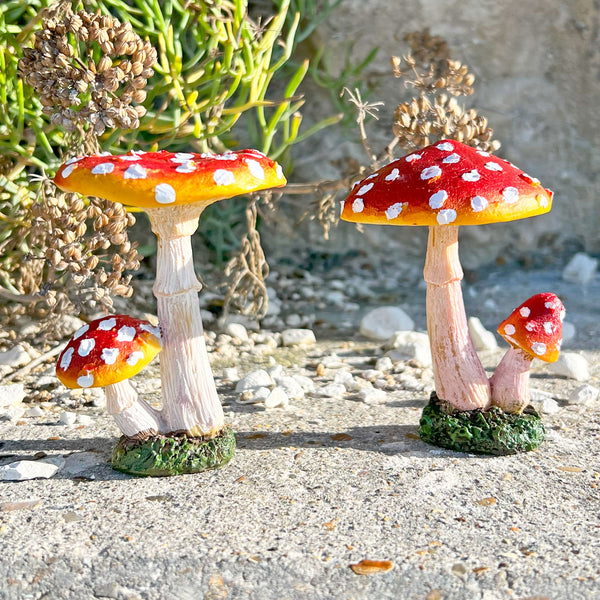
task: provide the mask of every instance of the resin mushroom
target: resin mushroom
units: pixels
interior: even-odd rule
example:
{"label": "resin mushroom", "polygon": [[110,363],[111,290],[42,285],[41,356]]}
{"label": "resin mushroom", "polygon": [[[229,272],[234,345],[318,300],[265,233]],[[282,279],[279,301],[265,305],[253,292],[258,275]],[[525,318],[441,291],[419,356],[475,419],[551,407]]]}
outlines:
{"label": "resin mushroom", "polygon": [[529,375],[531,362],[535,358],[548,362],[555,362],[558,358],[562,341],[562,324],[565,314],[564,306],[558,297],[552,293],[540,293],[530,298],[513,311],[510,316],[499,325],[497,332],[512,346],[506,353],[490,379],[492,404],[510,413],[521,413],[529,402]]}
{"label": "resin mushroom", "polygon": [[109,415],[113,415],[117,424],[123,433],[129,437],[152,435],[160,432],[160,414],[139,397],[135,389],[127,381],[139,372],[154,358],[161,348],[159,329],[149,322],[124,315],[113,315],[93,320],[75,332],[58,359],[56,370],[57,377],[67,388],[81,388],[104,387]]}
{"label": "resin mushroom", "polygon": [[394,225],[429,226],[429,234],[424,276],[427,286],[427,324],[431,347],[437,396],[457,411],[487,409],[490,405],[490,388],[488,379],[473,346],[468,330],[461,289],[462,271],[458,254],[458,226],[473,225],[515,220],[545,213],[551,209],[552,192],[509,162],[453,140],[443,140],[390,163],[354,186],[342,209],[341,219],[353,222]]}
{"label": "resin mushroom", "polygon": [[184,153],[162,151],[149,153],[133,152],[120,156],[100,155],[71,159],[58,169],[54,181],[61,189],[104,198],[144,209],[150,220],[152,230],[158,237],[157,273],[153,290],[157,300],[157,312],[162,334],[162,350],[160,359],[163,405],[162,415],[163,433],[179,432],[191,437],[211,440],[223,435],[224,418],[207,355],[197,295],[201,287],[194,270],[192,254],[191,236],[197,229],[199,217],[206,207],[216,201],[238,195],[285,185],[286,181],[280,166],[257,150],[244,150],[220,155]]}

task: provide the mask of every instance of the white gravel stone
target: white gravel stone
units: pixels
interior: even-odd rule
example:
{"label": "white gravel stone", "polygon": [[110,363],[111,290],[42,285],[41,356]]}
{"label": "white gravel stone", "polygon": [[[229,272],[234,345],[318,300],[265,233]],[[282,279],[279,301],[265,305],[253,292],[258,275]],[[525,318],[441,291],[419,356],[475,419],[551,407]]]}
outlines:
{"label": "white gravel stone", "polygon": [[387,394],[383,390],[372,388],[364,388],[359,392],[359,396],[363,402],[370,405],[374,405],[381,404],[385,402],[387,398]]}
{"label": "white gravel stone", "polygon": [[264,403],[266,408],[284,407],[289,405],[289,398],[285,390],[281,387],[277,386],[270,392],[269,396],[265,399]]}
{"label": "white gravel stone", "polygon": [[494,350],[498,348],[498,344],[495,336],[493,332],[486,329],[481,322],[479,318],[475,317],[469,317],[468,324],[469,332],[476,350],[483,351]]}
{"label": "white gravel stone", "polygon": [[371,382],[372,382],[383,377],[383,372],[379,370],[375,369],[368,369],[364,371],[363,371],[361,375],[365,379]]}
{"label": "white gravel stone", "polygon": [[429,339],[427,334],[421,332],[407,331],[398,331],[387,342],[384,347],[392,349],[385,354],[394,362],[406,360],[415,360],[424,367],[428,367],[432,365],[432,360]]}
{"label": "white gravel stone", "polygon": [[32,408],[26,409],[23,415],[24,417],[31,418],[36,418],[42,416],[44,413],[43,409],[39,406],[33,406]]}
{"label": "white gravel stone", "polygon": [[320,395],[326,397],[332,398],[342,396],[346,392],[346,388],[343,384],[332,383],[317,389],[319,394]]}
{"label": "white gravel stone", "polygon": [[392,361],[389,357],[385,356],[381,358],[380,358],[376,361],[375,368],[377,370],[381,372],[385,372],[391,370],[393,366],[393,362]]}
{"label": "white gravel stone", "polygon": [[23,366],[27,364],[32,360],[22,345],[19,344],[6,351],[0,353],[0,366],[6,366],[15,368]]}
{"label": "white gravel stone", "polygon": [[25,392],[23,384],[19,383],[16,384],[0,385],[0,407],[6,407],[21,403],[25,397]]}
{"label": "white gravel stone", "polygon": [[59,469],[57,465],[42,461],[34,461],[22,460],[0,467],[0,480],[7,481],[21,481],[42,478],[48,479],[56,474]]}
{"label": "white gravel stone", "polygon": [[556,362],[548,364],[548,369],[554,374],[578,381],[586,381],[590,377],[588,363],[584,356],[580,354],[572,352],[562,352]]}
{"label": "white gravel stone", "polygon": [[271,377],[267,371],[263,369],[259,369],[248,374],[236,383],[235,391],[240,393],[262,387],[271,387],[274,383]]}
{"label": "white gravel stone", "polygon": [[225,369],[224,367],[222,374],[222,378],[228,380],[232,382],[236,382],[239,381],[239,375],[238,371],[236,367],[226,367]]}
{"label": "white gravel stone", "polygon": [[565,281],[584,285],[592,281],[596,272],[598,264],[598,260],[591,257],[584,253],[577,253],[570,260],[565,267],[562,273],[562,277]]}
{"label": "white gravel stone", "polygon": [[324,367],[331,369],[337,369],[341,368],[345,366],[343,359],[338,356],[338,355],[334,353],[327,356],[325,356],[321,359],[321,363],[322,363]]}
{"label": "white gravel stone", "polygon": [[294,380],[298,383],[305,393],[312,393],[315,389],[315,383],[313,379],[309,377],[302,375],[293,375]]}
{"label": "white gravel stone", "polygon": [[15,421],[19,419],[24,416],[25,410],[22,405],[12,405],[0,410],[0,421]]}
{"label": "white gravel stone", "polygon": [[88,426],[93,423],[93,418],[89,415],[82,414],[78,414],[77,419],[77,423],[80,425],[84,426]]}
{"label": "white gravel stone", "polygon": [[387,340],[397,331],[410,331],[414,329],[414,322],[406,312],[399,307],[391,306],[384,306],[375,309],[367,313],[362,319],[360,325],[360,333],[364,336],[370,339],[381,340]]}
{"label": "white gravel stone", "polygon": [[314,345],[316,342],[316,338],[314,332],[309,329],[287,329],[282,332],[282,342],[283,346],[310,345]]}
{"label": "white gravel stone", "polygon": [[301,385],[291,376],[281,376],[275,378],[276,385],[284,390],[290,400],[298,400],[304,398],[305,392]]}
{"label": "white gravel stone", "polygon": [[63,411],[60,416],[58,423],[61,425],[68,426],[74,425],[77,420],[77,414],[73,412],[67,411]]}
{"label": "white gravel stone", "polygon": [[560,406],[557,401],[552,398],[547,398],[542,401],[540,408],[541,412],[548,415],[557,414],[560,410]]}
{"label": "white gravel stone", "polygon": [[600,395],[600,389],[588,384],[584,384],[573,390],[569,395],[568,400],[569,404],[577,404],[592,405],[596,403]]}
{"label": "white gravel stone", "polygon": [[105,460],[101,454],[93,452],[75,452],[65,457],[65,462],[64,466],[61,470],[65,475],[74,476],[89,475],[89,472],[94,468],[104,464]]}
{"label": "white gravel stone", "polygon": [[273,365],[267,369],[267,371],[273,380],[277,383],[277,379],[284,376],[284,369],[282,365],[278,364]]}
{"label": "white gravel stone", "polygon": [[554,399],[551,393],[546,391],[535,388],[530,388],[530,399],[535,402],[542,402],[548,399]]}
{"label": "white gravel stone", "polygon": [[240,323],[230,322],[225,325],[224,329],[224,333],[225,333],[233,338],[243,341],[248,341],[248,333],[246,327]]}

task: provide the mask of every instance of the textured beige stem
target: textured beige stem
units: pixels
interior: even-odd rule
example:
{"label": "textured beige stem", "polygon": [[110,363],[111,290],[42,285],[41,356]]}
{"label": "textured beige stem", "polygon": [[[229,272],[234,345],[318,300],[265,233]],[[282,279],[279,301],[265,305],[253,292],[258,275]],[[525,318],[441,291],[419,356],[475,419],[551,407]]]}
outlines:
{"label": "textured beige stem", "polygon": [[155,434],[161,430],[161,422],[159,412],[150,407],[145,401],[139,398],[137,392],[127,380],[106,386],[105,391],[107,406],[107,412],[114,417],[116,423],[124,435],[131,437],[142,434]]}
{"label": "textured beige stem", "polygon": [[529,404],[529,376],[532,357],[520,349],[511,347],[506,353],[490,379],[492,404],[501,408],[507,413],[520,413]]}
{"label": "textured beige stem", "polygon": [[220,433],[224,425],[224,415],[217,393],[206,349],[198,299],[198,292],[201,287],[194,270],[190,237],[197,229],[199,217],[204,207],[199,205],[147,209],[153,231],[158,236],[157,275],[153,290],[157,300],[158,317],[162,335],[162,350],[160,354],[160,364],[163,400],[162,417],[168,432],[185,431],[190,435],[212,437]]}
{"label": "textured beige stem", "polygon": [[490,404],[490,386],[484,369],[475,351],[468,329],[461,288],[463,274],[458,255],[458,226],[453,226],[430,227],[424,277],[427,284],[427,323],[432,355],[434,376],[437,396],[462,411],[480,408],[487,409]]}

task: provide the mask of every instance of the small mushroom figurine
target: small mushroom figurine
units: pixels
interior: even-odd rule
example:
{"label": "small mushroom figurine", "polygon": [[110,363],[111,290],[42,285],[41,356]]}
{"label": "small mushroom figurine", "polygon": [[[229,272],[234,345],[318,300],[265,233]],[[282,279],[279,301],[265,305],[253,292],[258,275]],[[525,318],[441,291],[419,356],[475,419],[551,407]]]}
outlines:
{"label": "small mushroom figurine", "polygon": [[[220,155],[166,152],[132,152],[119,156],[97,155],[70,159],[60,167],[54,179],[55,184],[63,190],[96,196],[144,209],[150,220],[152,230],[158,237],[157,273],[153,290],[157,300],[157,311],[162,337],[160,364],[163,403],[161,433],[183,435],[193,441],[196,453],[221,457],[206,466],[189,461],[183,466],[170,462],[169,473],[190,472],[218,466],[230,460],[235,443],[234,435],[224,427],[224,418],[207,355],[197,295],[201,287],[194,270],[191,241],[191,235],[196,231],[200,215],[208,205],[226,198],[285,185],[286,181],[281,168],[277,163],[256,150],[244,150]],[[154,473],[148,465],[138,466],[117,452],[112,456],[115,468],[138,474],[167,474],[162,466]],[[156,462],[163,464],[161,452],[157,453]],[[180,455],[194,453],[187,447]],[[173,444],[164,446],[167,455]]]}
{"label": "small mushroom figurine", "polygon": [[492,404],[501,408],[507,413],[521,413],[529,402],[529,375],[531,362],[535,358],[548,362],[555,362],[558,358],[562,341],[562,322],[565,316],[565,309],[559,298],[554,293],[540,293],[530,298],[513,311],[510,316],[499,325],[497,331],[511,346],[496,369],[490,380],[492,399]]}
{"label": "small mushroom figurine", "polygon": [[83,326],[74,333],[67,345],[58,358],[56,372],[58,378],[67,388],[81,388],[104,387],[106,396],[108,413],[114,416],[116,423],[124,434],[130,437],[152,435],[157,434],[161,429],[160,413],[139,398],[137,393],[128,380],[142,370],[157,354],[161,348],[159,330],[149,322],[124,315],[113,315],[94,320]]}
{"label": "small mushroom figurine", "polygon": [[341,219],[361,223],[429,227],[429,233],[424,275],[427,286],[426,300],[427,326],[431,348],[436,396],[448,412],[485,411],[491,407],[490,383],[469,335],[461,288],[463,275],[458,252],[458,230],[460,225],[476,225],[515,220],[546,213],[551,209],[552,192],[509,162],[454,140],[441,140],[388,164],[356,184],[342,206]]}

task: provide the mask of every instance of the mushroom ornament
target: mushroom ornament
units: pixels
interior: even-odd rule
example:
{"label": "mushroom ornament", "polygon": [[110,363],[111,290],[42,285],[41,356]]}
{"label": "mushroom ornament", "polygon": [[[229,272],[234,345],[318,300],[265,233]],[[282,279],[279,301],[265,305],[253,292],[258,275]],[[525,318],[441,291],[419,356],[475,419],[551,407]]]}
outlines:
{"label": "mushroom ornament", "polygon": [[[191,442],[198,454],[218,453],[223,464],[230,459],[235,443],[233,433],[224,426],[224,418],[207,355],[197,295],[201,287],[194,270],[192,253],[191,236],[197,229],[199,217],[207,206],[217,201],[238,195],[285,185],[286,181],[279,164],[255,150],[243,150],[220,155],[208,154],[133,151],[122,156],[98,155],[70,159],[60,167],[54,179],[55,185],[64,190],[99,197],[144,209],[150,220],[152,230],[158,237],[157,273],[153,290],[157,300],[157,311],[162,337],[160,361],[163,407],[161,414],[161,440],[138,441],[137,445],[123,439],[113,454],[113,464],[115,468],[138,474],[174,474],[195,469],[178,465],[172,439],[165,443],[164,436],[186,437],[186,454]],[[156,473],[148,466],[152,458],[156,461]],[[141,466],[136,466],[136,455]]]}
{"label": "mushroom ornament", "polygon": [[436,395],[446,414],[473,411],[486,412],[491,406],[491,391],[487,375],[475,351],[468,329],[461,288],[463,274],[458,255],[458,228],[462,225],[474,225],[515,220],[546,213],[551,209],[552,192],[509,162],[454,140],[442,140],[390,163],[356,184],[343,204],[341,218],[351,222],[394,225],[428,226],[429,233],[424,275],[427,286],[426,298],[427,326],[431,347]]}

